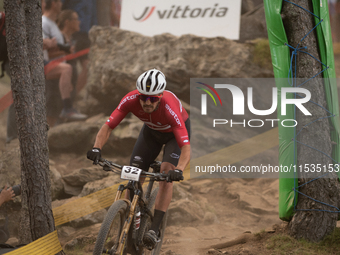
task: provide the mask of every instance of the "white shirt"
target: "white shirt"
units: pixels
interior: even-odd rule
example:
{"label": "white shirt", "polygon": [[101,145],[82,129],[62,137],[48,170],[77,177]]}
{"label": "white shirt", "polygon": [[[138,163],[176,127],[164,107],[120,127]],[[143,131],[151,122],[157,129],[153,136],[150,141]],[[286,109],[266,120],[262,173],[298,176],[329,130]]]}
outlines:
{"label": "white shirt", "polygon": [[56,23],[54,21],[43,15],[42,18],[42,27],[44,38],[50,38],[50,39],[55,37],[58,44],[64,44],[64,39],[62,34]]}

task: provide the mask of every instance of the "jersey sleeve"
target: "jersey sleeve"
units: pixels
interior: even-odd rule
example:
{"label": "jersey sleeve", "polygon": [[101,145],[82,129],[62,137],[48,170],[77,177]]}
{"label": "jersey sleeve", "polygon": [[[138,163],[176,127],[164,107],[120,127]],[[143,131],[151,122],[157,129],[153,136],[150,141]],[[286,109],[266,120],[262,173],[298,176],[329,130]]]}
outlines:
{"label": "jersey sleeve", "polygon": [[129,104],[129,100],[125,99],[130,96],[129,95],[128,93],[120,102],[116,109],[113,111],[106,123],[111,129],[114,129],[125,117],[130,111]]}
{"label": "jersey sleeve", "polygon": [[108,120],[107,120],[105,124],[106,124],[112,129],[113,129],[124,119],[128,112],[123,111],[117,108],[112,112],[112,113]]}
{"label": "jersey sleeve", "polygon": [[178,146],[181,148],[185,145],[189,145],[190,143],[187,129],[186,128],[185,123],[182,117],[181,113],[179,109],[175,107],[171,107],[168,103],[165,106],[166,111],[165,111],[167,119],[168,119],[171,126],[177,142]]}
{"label": "jersey sleeve", "polygon": [[188,132],[183,121],[183,126],[181,127],[173,127],[173,132],[175,136],[178,145],[181,149],[184,145],[190,145],[190,142]]}

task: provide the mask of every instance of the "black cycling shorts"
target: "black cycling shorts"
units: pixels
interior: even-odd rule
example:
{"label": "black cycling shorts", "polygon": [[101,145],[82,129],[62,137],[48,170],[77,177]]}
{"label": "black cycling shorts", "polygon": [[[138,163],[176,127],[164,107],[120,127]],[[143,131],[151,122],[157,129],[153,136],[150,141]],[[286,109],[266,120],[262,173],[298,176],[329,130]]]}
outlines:
{"label": "black cycling shorts", "polygon": [[[181,150],[178,145],[175,137],[172,132],[164,133],[154,130],[150,128],[144,124],[142,128],[136,143],[134,147],[130,161],[130,165],[135,166],[145,171],[148,171],[150,164],[153,163],[159,154],[164,144],[164,149],[163,158],[162,162],[168,162],[176,166],[178,162],[181,152]],[[190,126],[190,122],[189,118],[185,121],[185,125],[188,132],[189,140],[191,133]]]}

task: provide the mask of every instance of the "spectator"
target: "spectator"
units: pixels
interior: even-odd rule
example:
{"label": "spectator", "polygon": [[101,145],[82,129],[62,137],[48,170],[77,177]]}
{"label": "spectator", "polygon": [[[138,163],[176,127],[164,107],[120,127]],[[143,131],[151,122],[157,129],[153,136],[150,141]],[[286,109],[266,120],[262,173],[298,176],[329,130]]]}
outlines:
{"label": "spectator", "polygon": [[92,26],[98,24],[97,19],[97,15],[96,0],[63,0],[63,4],[62,9],[65,10],[70,9],[75,11],[79,15],[80,23],[80,31],[82,31],[88,33]]}
{"label": "spectator", "polygon": [[[59,89],[63,107],[59,116],[62,119],[66,121],[71,120],[83,120],[87,118],[87,116],[76,111],[73,107],[71,96],[73,90],[72,79],[72,65],[62,62],[46,74],[46,80],[59,79]],[[59,49],[61,45],[65,46],[64,42],[64,38],[56,23],[57,18],[61,11],[62,4],[60,0],[43,0],[44,12],[42,18],[43,33],[45,38],[56,38],[59,47],[49,49],[48,56],[45,60],[47,63],[51,58],[67,54],[64,50]],[[53,126],[57,122],[58,118],[55,111],[52,110],[48,107],[50,102],[53,108],[59,98],[54,95],[54,91],[47,87],[46,92],[47,103],[47,119],[49,124]]]}
{"label": "spectator", "polygon": [[80,23],[78,15],[75,11],[71,10],[64,10],[58,15],[57,22],[58,28],[59,28],[63,36],[63,43],[68,45],[73,46],[72,37],[74,33],[79,31],[80,29]]}
{"label": "spectator", "polygon": [[[71,52],[76,52],[90,47],[90,43],[87,32],[81,32],[79,27],[80,23],[78,15],[75,11],[71,10],[63,10],[58,17],[57,22],[58,26],[62,33],[64,37],[64,43],[71,46]],[[86,54],[68,62],[75,68],[73,74],[75,78],[76,90],[77,93],[85,86],[87,78],[88,68],[87,68],[89,61]],[[77,72],[76,64],[79,59],[82,68],[81,73],[80,71],[79,76]]]}
{"label": "spectator", "polygon": [[7,185],[5,185],[4,189],[1,191],[0,196],[0,206],[4,203],[9,201],[12,200],[15,195],[14,191],[13,191],[12,187],[11,187],[7,189]]}

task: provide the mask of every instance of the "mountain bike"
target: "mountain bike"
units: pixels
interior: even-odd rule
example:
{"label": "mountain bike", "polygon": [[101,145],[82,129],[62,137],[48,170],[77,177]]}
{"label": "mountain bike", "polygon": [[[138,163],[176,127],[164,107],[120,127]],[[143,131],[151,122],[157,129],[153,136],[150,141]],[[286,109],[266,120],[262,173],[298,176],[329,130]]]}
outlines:
{"label": "mountain bike", "polygon": [[[99,231],[93,253],[94,255],[109,254],[113,255],[117,254],[122,255],[129,254],[136,255],[149,254],[156,255],[160,253],[164,235],[168,215],[167,211],[160,226],[159,236],[160,242],[158,242],[153,250],[148,250],[143,243],[143,236],[150,228],[153,218],[153,212],[152,212],[158,191],[158,187],[152,190],[155,181],[165,181],[169,175],[160,173],[161,162],[155,162],[149,166],[154,170],[151,172],[147,172],[132,166],[122,166],[107,160],[101,159],[98,164],[103,167],[103,170],[121,174],[121,179],[129,180],[126,185],[121,184],[118,188],[115,199],[108,211]],[[144,195],[141,183],[145,178],[149,178],[149,182]],[[130,199],[125,199],[121,197],[124,190],[129,190]]]}

